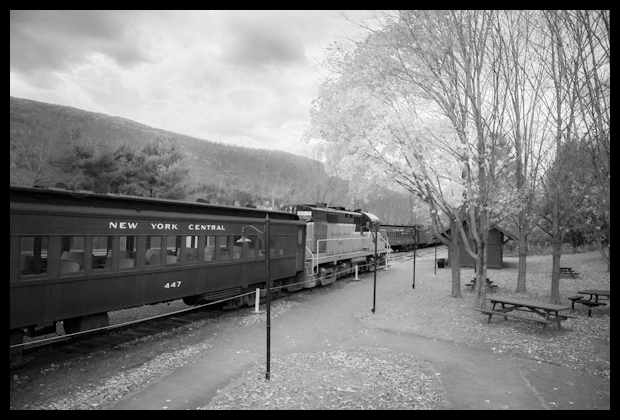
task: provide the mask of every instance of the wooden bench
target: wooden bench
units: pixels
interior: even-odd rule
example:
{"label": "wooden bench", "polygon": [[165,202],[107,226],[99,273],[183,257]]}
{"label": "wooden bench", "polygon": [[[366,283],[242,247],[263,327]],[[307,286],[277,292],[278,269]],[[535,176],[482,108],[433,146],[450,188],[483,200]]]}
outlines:
{"label": "wooden bench", "polygon": [[579,275],[579,273],[574,271],[571,267],[560,267],[560,276],[561,278],[562,274],[566,274],[566,275],[570,274],[573,279],[577,276]]}
{"label": "wooden bench", "polygon": [[[521,315],[504,312],[496,310],[496,311],[478,308],[473,308],[476,310],[489,315],[488,323],[490,323],[492,315],[498,315],[506,317],[510,317],[537,322],[538,323],[543,324],[543,329],[546,325],[558,322],[565,319],[558,320],[554,318],[550,319],[538,318],[540,319]],[[564,315],[560,316],[563,317]]]}
{"label": "wooden bench", "polygon": [[573,311],[575,309],[574,306],[575,302],[577,302],[583,299],[585,297],[582,295],[575,295],[567,298],[572,301],[572,307]]}
{"label": "wooden bench", "polygon": [[593,307],[604,306],[606,305],[606,303],[595,301],[585,300],[581,299],[583,300],[575,300],[574,302],[582,304],[588,307],[588,314],[590,318],[591,316],[591,310]]}
{"label": "wooden bench", "polygon": [[544,318],[536,318],[510,313],[505,312],[501,310],[492,310],[477,308],[473,308],[476,310],[489,315],[488,323],[490,323],[492,315],[498,315],[506,317],[511,317],[519,319],[531,321],[539,323],[543,325],[543,330],[548,324],[558,323],[558,329],[560,329],[560,323],[565,320],[569,318],[576,318],[579,316],[568,314],[561,314],[557,316],[550,317],[546,319]]}
{"label": "wooden bench", "polygon": [[[499,285],[494,285],[492,281],[488,278],[486,280],[486,287],[492,289],[499,287],[497,286]],[[476,278],[473,278],[469,283],[465,283],[465,286],[470,287],[473,289],[476,283]]]}

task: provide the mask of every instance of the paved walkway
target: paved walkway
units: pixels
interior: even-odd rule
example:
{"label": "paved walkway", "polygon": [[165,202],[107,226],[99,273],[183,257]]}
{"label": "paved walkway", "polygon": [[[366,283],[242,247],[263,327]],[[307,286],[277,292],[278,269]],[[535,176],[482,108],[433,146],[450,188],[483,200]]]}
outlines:
{"label": "paved walkway", "polygon": [[[344,349],[354,349],[360,347],[386,348],[395,352],[406,353],[430,362],[439,374],[451,409],[544,409],[549,407],[521,373],[519,369],[508,356],[495,354],[489,350],[460,345],[450,342],[411,335],[407,335],[392,331],[372,330],[346,343]],[[160,409],[165,405],[169,409],[194,409],[206,405],[217,392],[250,367],[254,361],[264,359],[264,348],[245,351],[239,337],[231,337],[218,341],[208,354],[185,366],[177,369],[171,374],[118,402],[112,409],[135,409],[139,410]],[[299,347],[285,349],[275,345],[273,352],[299,351]],[[321,344],[309,347],[301,345],[309,351],[326,351]],[[246,336],[242,340],[246,343],[250,337]],[[277,335],[271,339],[277,342]]]}
{"label": "paved walkway", "polygon": [[488,350],[441,340],[403,334],[393,331],[372,331],[350,342],[347,347],[354,346],[386,348],[395,352],[406,353],[430,362],[438,373],[451,409],[463,410],[504,409],[518,410],[533,409],[545,409],[550,407],[524,377],[509,356],[494,353]]}
{"label": "paved walkway", "polygon": [[[432,363],[443,385],[450,409],[509,409],[596,408],[597,400],[573,407],[573,402],[583,398],[584,388],[589,385],[580,381],[578,372],[566,372],[566,368],[517,359],[485,349],[396,331],[365,329],[355,315],[371,310],[373,282],[372,275],[362,281],[317,289],[305,300],[272,322],[272,354],[284,354],[298,352],[330,351],[339,348],[377,347],[410,354]],[[213,346],[207,354],[116,403],[110,409],[161,409],[164,405],[169,409],[194,409],[207,405],[213,396],[250,367],[253,362],[265,358],[265,335],[264,322],[248,327],[231,327],[231,333],[213,339]],[[382,279],[381,293],[378,299],[378,308],[382,297],[396,292],[399,283],[398,270],[381,273]],[[408,276],[401,281],[409,282]]]}

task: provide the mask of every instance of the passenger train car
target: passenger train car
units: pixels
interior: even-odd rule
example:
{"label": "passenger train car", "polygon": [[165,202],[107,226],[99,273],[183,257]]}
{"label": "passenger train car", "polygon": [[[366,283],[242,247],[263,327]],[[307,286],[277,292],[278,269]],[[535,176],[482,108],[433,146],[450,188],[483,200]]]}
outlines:
{"label": "passenger train car", "polygon": [[390,246],[395,251],[402,251],[406,252],[414,249],[419,242],[420,237],[420,233],[417,226],[397,225],[381,225],[380,229],[381,233],[386,239]]}
{"label": "passenger train car", "polygon": [[[291,291],[331,283],[358,265],[371,268],[374,261],[374,224],[379,222],[373,214],[307,206],[289,206],[288,211],[277,211],[75,191],[53,188],[34,188],[10,186],[10,345],[23,343],[23,337],[54,333],[60,321],[68,334],[108,325],[109,311],[181,299],[190,305],[227,299],[227,308],[255,304],[255,288],[265,289],[267,276],[266,253],[268,248],[272,287]],[[381,259],[390,249],[381,239],[376,245]],[[268,245],[264,235],[268,223],[270,236]],[[244,232],[250,241],[240,240]]]}
{"label": "passenger train car", "polygon": [[[180,299],[192,304],[232,297],[264,286],[266,278],[265,241],[250,229],[247,243],[239,243],[243,226],[250,225],[264,231],[267,215],[270,221],[270,270],[274,286],[295,282],[296,276],[304,270],[306,224],[296,216],[285,212],[124,196],[69,192],[65,190],[10,187],[10,318],[11,344],[21,342],[24,333],[32,336],[56,331],[55,323],[63,321],[67,333],[108,325],[108,311]],[[231,305],[252,304],[253,294],[231,301]]]}
{"label": "passenger train car", "polygon": [[423,248],[435,245],[434,234],[431,227],[423,225],[399,225],[381,224],[381,234],[385,237],[391,248],[395,251],[409,251],[415,248]]}

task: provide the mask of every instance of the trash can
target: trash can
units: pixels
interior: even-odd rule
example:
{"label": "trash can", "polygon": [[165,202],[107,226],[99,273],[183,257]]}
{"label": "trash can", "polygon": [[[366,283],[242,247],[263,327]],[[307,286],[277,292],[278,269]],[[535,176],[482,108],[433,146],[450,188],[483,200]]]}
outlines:
{"label": "trash can", "polygon": [[437,259],[437,264],[438,268],[444,268],[445,260],[446,259],[440,258],[442,259]]}

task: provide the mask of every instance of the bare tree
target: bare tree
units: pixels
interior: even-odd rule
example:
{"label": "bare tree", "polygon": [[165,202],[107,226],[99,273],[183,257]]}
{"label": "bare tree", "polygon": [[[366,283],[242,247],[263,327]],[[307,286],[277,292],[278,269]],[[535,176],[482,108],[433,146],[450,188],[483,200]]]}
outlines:
{"label": "bare tree", "polygon": [[527,238],[535,225],[533,218],[533,206],[539,178],[540,159],[546,146],[542,133],[546,128],[546,120],[540,112],[539,107],[545,80],[544,66],[540,65],[540,59],[546,59],[547,50],[541,43],[539,27],[542,17],[538,11],[519,11],[500,11],[494,27],[494,35],[500,51],[497,68],[506,104],[503,133],[511,145],[512,168],[505,173],[509,188],[517,190],[517,197],[512,202],[513,208],[505,213],[511,216],[518,235],[519,265],[516,292],[521,293],[526,292],[526,276]]}

